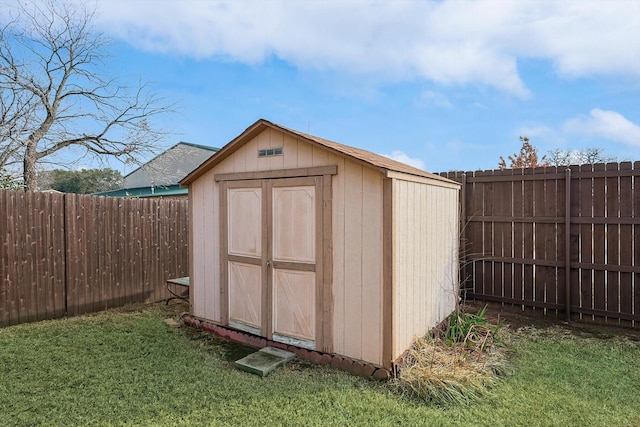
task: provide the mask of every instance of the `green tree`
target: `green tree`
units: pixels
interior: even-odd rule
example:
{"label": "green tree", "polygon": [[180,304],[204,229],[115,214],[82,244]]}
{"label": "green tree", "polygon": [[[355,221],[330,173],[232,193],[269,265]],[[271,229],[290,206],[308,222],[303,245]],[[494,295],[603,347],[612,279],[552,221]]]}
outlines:
{"label": "green tree", "polygon": [[58,191],[69,193],[87,194],[118,189],[122,184],[122,176],[120,172],[109,168],[103,169],[88,169],[76,171],[60,170],[53,170],[53,181],[51,188]]}
{"label": "green tree", "polygon": [[24,184],[27,190],[37,190],[37,166],[44,161],[62,164],[51,157],[64,149],[71,150],[75,156],[113,156],[125,162],[135,162],[155,152],[166,133],[152,124],[150,119],[172,111],[172,107],[149,91],[146,84],[129,87],[106,75],[101,68],[108,58],[106,50],[110,40],[93,28],[94,11],[81,2],[70,0],[29,0],[2,6],[2,13],[14,18],[0,29],[0,168],[10,164],[22,164]]}
{"label": "green tree", "polygon": [[[513,169],[520,168],[527,168],[549,166],[549,165],[546,161],[546,156],[538,157],[538,149],[531,144],[529,138],[525,136],[520,136],[520,139],[523,143],[519,153],[515,153],[512,155],[508,156],[510,163],[509,167]],[[507,168],[506,160],[500,155],[499,167],[502,171]]]}
{"label": "green tree", "polygon": [[0,167],[0,190],[17,190],[22,188],[22,184],[4,169]]}

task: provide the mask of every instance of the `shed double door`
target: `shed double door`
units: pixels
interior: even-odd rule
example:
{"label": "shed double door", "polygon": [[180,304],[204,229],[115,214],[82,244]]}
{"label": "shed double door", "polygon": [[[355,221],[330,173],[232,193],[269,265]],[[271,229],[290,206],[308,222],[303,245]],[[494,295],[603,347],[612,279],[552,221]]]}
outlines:
{"label": "shed double door", "polygon": [[318,324],[319,260],[322,227],[320,222],[322,193],[320,177],[236,181],[226,183],[226,225],[227,247],[224,251],[228,286],[228,323],[232,327],[274,340],[309,348],[316,348]]}

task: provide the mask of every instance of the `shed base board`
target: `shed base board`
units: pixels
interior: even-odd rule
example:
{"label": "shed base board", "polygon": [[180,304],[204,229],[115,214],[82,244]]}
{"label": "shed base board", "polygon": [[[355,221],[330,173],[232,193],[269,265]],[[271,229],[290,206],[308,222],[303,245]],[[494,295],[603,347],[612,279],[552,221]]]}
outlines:
{"label": "shed base board", "polygon": [[187,313],[182,315],[182,320],[185,325],[212,333],[224,339],[252,347],[257,348],[263,348],[269,346],[295,353],[298,358],[313,363],[330,365],[334,368],[346,371],[354,375],[366,377],[370,377],[380,380],[388,380],[392,378],[392,372],[381,366],[335,354],[324,353],[295,346],[280,342],[273,341],[241,331],[228,328],[203,319],[200,319]]}

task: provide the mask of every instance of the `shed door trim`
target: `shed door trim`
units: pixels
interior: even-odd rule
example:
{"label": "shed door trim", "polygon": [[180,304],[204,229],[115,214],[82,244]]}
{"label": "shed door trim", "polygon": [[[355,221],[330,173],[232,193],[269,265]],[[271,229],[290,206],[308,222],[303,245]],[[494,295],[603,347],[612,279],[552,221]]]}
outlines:
{"label": "shed door trim", "polygon": [[337,175],[337,165],[331,165],[329,166],[325,166],[276,170],[235,173],[216,174],[213,180],[220,182],[228,181],[251,180],[273,179],[302,177],[323,176]]}
{"label": "shed door trim", "polygon": [[[272,317],[273,297],[273,268],[268,268],[267,261],[272,259],[271,234],[272,208],[269,204],[273,188],[305,184],[315,186],[316,248],[316,261],[314,266],[293,265],[283,261],[273,261],[271,267],[280,268],[294,267],[301,271],[315,271],[316,276],[315,297],[315,349],[329,353],[333,351],[333,303],[332,280],[332,174],[333,168],[310,168],[326,174],[304,177],[271,179],[227,180],[220,181],[220,255],[221,267],[220,306],[222,321],[229,325],[229,261],[238,261],[262,265],[262,328],[259,333],[269,339],[273,338],[273,321]],[[228,230],[228,192],[230,188],[261,188],[263,196],[261,201],[262,233],[262,256],[258,259],[248,259],[243,256],[229,254]],[[236,178],[238,174],[228,174],[231,178]]]}

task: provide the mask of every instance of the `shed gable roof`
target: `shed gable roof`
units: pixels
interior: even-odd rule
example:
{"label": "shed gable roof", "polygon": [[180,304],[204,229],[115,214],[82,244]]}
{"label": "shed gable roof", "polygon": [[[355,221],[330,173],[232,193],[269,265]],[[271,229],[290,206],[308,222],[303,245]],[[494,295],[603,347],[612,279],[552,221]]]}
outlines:
{"label": "shed gable roof", "polygon": [[271,128],[318,146],[340,155],[344,155],[358,162],[382,171],[391,171],[453,183],[451,180],[419,169],[366,150],[353,147],[304,133],[261,119],[250,126],[241,134],[224,146],[216,153],[180,181],[180,185],[188,185],[204,174],[209,170],[231,155],[239,148],[266,129]]}

